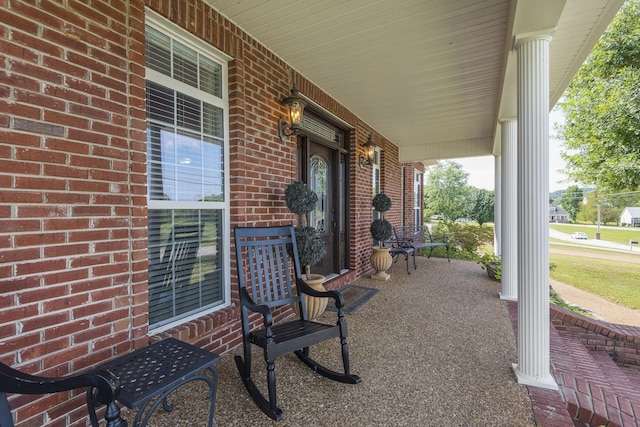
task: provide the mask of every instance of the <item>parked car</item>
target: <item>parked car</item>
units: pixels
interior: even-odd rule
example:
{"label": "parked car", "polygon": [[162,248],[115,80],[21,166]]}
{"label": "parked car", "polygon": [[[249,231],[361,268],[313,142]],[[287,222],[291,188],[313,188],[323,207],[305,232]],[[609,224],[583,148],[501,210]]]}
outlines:
{"label": "parked car", "polygon": [[587,240],[588,238],[586,233],[582,232],[573,232],[571,236],[572,239],[576,239]]}
{"label": "parked car", "polygon": [[474,220],[470,218],[459,218],[454,221],[460,223],[465,223],[474,222]]}

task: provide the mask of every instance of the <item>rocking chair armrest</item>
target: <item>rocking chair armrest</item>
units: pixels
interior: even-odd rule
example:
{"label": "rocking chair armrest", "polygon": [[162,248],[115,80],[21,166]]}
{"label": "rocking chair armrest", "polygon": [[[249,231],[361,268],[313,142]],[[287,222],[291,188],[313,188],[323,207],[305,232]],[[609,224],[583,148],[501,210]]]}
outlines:
{"label": "rocking chair armrest", "polygon": [[122,388],[122,385],[118,377],[108,370],[101,369],[92,373],[91,375],[91,386],[97,389],[96,401],[102,404],[108,404],[115,401],[119,395]]}
{"label": "rocking chair armrest", "polygon": [[121,386],[119,379],[110,371],[104,370],[65,377],[46,377],[30,375],[14,369],[6,365],[0,363],[0,376],[2,380],[0,387],[0,392],[5,392],[23,394],[42,394],[60,392],[85,387],[95,387],[98,391],[97,397],[101,404],[115,401],[120,392]]}
{"label": "rocking chair armrest", "polygon": [[240,288],[240,295],[241,305],[245,308],[250,311],[259,313],[263,315],[263,322],[266,328],[273,326],[273,321],[272,314],[270,309],[267,305],[261,304],[256,304],[251,297],[246,289],[247,288]]}
{"label": "rocking chair armrest", "polygon": [[305,282],[302,278],[298,277],[296,283],[297,283],[298,291],[305,294],[314,297],[334,298],[336,308],[340,308],[344,307],[344,299],[343,295],[339,292],[331,290],[323,291],[319,291],[312,288]]}

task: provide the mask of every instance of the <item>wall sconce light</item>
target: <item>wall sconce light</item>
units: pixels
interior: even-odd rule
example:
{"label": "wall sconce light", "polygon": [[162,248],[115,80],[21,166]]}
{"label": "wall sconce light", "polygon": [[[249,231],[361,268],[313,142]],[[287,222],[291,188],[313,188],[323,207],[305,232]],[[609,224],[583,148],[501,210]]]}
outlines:
{"label": "wall sconce light", "polygon": [[360,156],[360,168],[364,168],[365,166],[372,165],[374,161],[375,149],[377,146],[372,140],[370,134],[367,141],[363,146],[365,150],[365,156]]}
{"label": "wall sconce light", "polygon": [[288,116],[287,118],[283,117],[279,118],[278,124],[279,136],[283,143],[287,137],[294,135],[298,135],[302,125],[303,113],[306,103],[304,99],[299,94],[299,92],[295,84],[291,89],[291,96],[288,97],[282,100],[282,103],[286,105]]}

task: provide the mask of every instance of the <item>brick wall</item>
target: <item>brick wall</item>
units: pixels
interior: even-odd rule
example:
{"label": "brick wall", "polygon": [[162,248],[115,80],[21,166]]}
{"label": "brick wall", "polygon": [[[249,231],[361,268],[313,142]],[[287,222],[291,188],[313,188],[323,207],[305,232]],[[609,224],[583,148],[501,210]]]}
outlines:
{"label": "brick wall", "polygon": [[[0,38],[3,69],[0,73],[0,126],[0,303],[0,361],[17,366],[24,372],[48,375],[67,375],[147,343],[146,257],[146,202],[145,131],[144,82],[143,5],[141,1],[96,2],[92,9],[77,1],[72,8],[55,1],[2,1]],[[18,425],[85,425],[82,393],[61,393],[47,396],[20,396],[10,399]]]}
{"label": "brick wall", "polygon": [[[225,308],[150,338],[148,334],[147,279],[147,217],[144,46],[145,5],[233,58],[229,65],[231,197],[231,225],[291,223],[294,219],[284,204],[284,189],[296,176],[296,146],[294,137],[282,144],[277,135],[277,118],[286,112],[280,102],[294,82],[313,101],[353,126],[348,146],[351,166],[349,172],[349,273],[328,284],[335,289],[370,270],[371,168],[359,169],[358,160],[369,133],[383,149],[383,191],[391,195],[395,205],[386,217],[395,225],[400,223],[401,168],[396,147],[265,48],[200,0],[95,0],[91,2],[41,0],[0,1],[0,58],[5,66],[0,72],[0,337],[0,360],[25,372],[56,376],[73,373],[170,335],[223,354],[241,343],[237,308]],[[9,399],[18,426],[73,426],[86,424],[83,392],[71,392],[43,396],[13,396]],[[238,298],[232,285],[232,301]]]}

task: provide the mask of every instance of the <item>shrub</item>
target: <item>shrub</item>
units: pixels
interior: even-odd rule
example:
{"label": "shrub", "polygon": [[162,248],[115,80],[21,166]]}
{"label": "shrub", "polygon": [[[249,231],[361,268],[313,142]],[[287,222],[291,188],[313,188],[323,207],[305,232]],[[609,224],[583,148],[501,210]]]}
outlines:
{"label": "shrub", "polygon": [[434,236],[441,235],[447,235],[449,244],[452,251],[460,253],[462,259],[476,259],[476,255],[480,248],[485,245],[489,245],[493,243],[493,228],[485,226],[481,227],[479,225],[450,222],[439,222],[431,227],[431,231]]}

